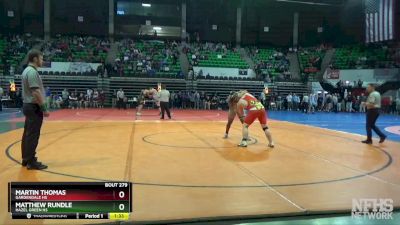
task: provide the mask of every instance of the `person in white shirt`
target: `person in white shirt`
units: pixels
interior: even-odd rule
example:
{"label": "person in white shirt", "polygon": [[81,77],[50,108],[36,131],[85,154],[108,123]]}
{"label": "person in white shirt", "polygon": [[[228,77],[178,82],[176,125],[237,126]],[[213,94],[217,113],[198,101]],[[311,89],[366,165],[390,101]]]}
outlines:
{"label": "person in white shirt", "polygon": [[124,107],[124,100],[125,96],[124,91],[120,88],[117,92],[117,107],[118,109],[125,108],[126,110],[126,107]]}
{"label": "person in white shirt", "polygon": [[195,107],[194,108],[198,110],[199,108],[200,110],[200,96],[199,92],[196,91],[194,95]]}
{"label": "person in white shirt", "polygon": [[372,129],[380,138],[379,143],[383,143],[385,140],[387,136],[376,126],[376,122],[379,116],[381,107],[381,96],[379,92],[375,90],[375,84],[373,84],[369,83],[367,88],[367,92],[369,93],[366,103],[367,112],[366,113],[366,123],[367,139],[361,142],[367,144],[372,144]]}
{"label": "person in white shirt", "polygon": [[300,100],[299,96],[298,96],[295,94],[293,94],[293,105],[294,111],[298,111],[299,106],[300,102]]}
{"label": "person in white shirt", "polygon": [[170,113],[169,106],[170,92],[167,90],[165,85],[163,83],[161,86],[161,92],[160,90],[159,95],[161,110],[161,118],[159,119],[164,119],[164,116],[165,112],[166,112],[169,119],[171,119],[171,115]]}
{"label": "person in white shirt", "polygon": [[303,97],[302,102],[302,108],[304,113],[308,113],[309,107],[309,97],[306,93]]}
{"label": "person in white shirt", "polygon": [[318,104],[318,98],[317,94],[314,93],[310,95],[310,100],[309,98],[310,104],[310,108],[309,110],[311,113],[315,113],[315,110]]}
{"label": "person in white shirt", "polygon": [[94,108],[98,108],[99,93],[97,89],[96,88],[93,92],[93,106]]}
{"label": "person in white shirt", "polygon": [[293,106],[293,101],[292,103],[293,98],[290,92],[289,95],[288,94],[286,98],[287,102],[287,110],[290,111],[292,110]]}

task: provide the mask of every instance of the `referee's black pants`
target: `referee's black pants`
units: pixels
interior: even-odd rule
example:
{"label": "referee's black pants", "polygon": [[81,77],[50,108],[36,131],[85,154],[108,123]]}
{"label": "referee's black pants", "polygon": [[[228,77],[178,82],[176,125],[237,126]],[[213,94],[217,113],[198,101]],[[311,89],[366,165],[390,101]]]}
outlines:
{"label": "referee's black pants", "polygon": [[22,156],[23,162],[32,163],[36,161],[35,154],[36,156],[36,149],[38,145],[40,134],[40,132],[43,120],[43,113],[40,108],[38,104],[31,104],[23,103],[23,113],[25,116],[25,122],[23,135],[21,144]]}
{"label": "referee's black pants", "polygon": [[376,122],[379,116],[379,109],[375,108],[376,109],[368,109],[366,113],[366,126],[367,136],[367,140],[372,140],[372,130],[381,138],[387,137],[386,136],[386,135],[382,133],[380,129],[376,126]]}
{"label": "referee's black pants", "polygon": [[171,118],[169,107],[169,102],[160,102],[161,112],[161,118],[164,119],[164,118],[165,110],[169,119],[170,118]]}

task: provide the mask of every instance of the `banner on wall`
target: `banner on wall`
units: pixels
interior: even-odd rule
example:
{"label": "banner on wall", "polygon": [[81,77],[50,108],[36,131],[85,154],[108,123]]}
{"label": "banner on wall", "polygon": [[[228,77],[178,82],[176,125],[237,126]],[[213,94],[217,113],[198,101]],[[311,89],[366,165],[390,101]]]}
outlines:
{"label": "banner on wall", "polygon": [[340,70],[327,70],[327,78],[330,79],[339,79],[340,75]]}
{"label": "banner on wall", "polygon": [[193,69],[195,74],[199,74],[199,71],[202,71],[202,73],[205,77],[206,75],[215,76],[222,76],[229,77],[242,76],[246,76],[250,78],[252,77],[256,77],[254,70],[250,69],[227,68],[209,67],[200,67],[194,66]]}
{"label": "banner on wall", "polygon": [[98,63],[94,63],[76,62],[52,62],[50,63],[49,63],[43,67],[39,68],[39,71],[50,71],[57,72],[55,71],[62,72],[87,72],[96,71],[98,67],[102,64]]}

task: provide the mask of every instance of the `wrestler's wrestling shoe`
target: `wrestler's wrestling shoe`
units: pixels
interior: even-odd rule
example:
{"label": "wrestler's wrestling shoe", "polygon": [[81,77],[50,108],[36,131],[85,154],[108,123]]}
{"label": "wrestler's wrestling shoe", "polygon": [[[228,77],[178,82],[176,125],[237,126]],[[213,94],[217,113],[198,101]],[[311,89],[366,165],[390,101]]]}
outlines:
{"label": "wrestler's wrestling shoe", "polygon": [[243,140],[240,142],[241,143],[237,145],[240,147],[247,147],[247,140]]}
{"label": "wrestler's wrestling shoe", "polygon": [[269,144],[268,145],[269,148],[274,148],[275,146],[273,142]]}

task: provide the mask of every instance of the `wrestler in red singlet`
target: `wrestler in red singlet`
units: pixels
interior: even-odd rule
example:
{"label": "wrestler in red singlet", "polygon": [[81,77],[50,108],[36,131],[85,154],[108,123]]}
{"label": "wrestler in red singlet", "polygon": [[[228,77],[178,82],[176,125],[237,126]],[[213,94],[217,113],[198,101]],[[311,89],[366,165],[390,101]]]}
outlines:
{"label": "wrestler in red singlet", "polygon": [[260,102],[253,96],[249,94],[246,94],[241,98],[247,102],[247,106],[244,109],[248,110],[248,113],[243,122],[250,126],[255,120],[256,119],[258,119],[262,125],[266,125],[267,121],[267,117],[265,109],[261,102]]}
{"label": "wrestler in red singlet", "polygon": [[237,103],[237,111],[240,118],[244,118],[244,110],[247,110],[248,112],[247,116],[244,119],[242,130],[242,140],[239,146],[242,147],[247,147],[248,133],[248,127],[253,123],[255,119],[259,120],[263,130],[269,142],[268,147],[273,148],[274,144],[271,133],[268,129],[267,122],[267,117],[265,109],[262,103],[256,99],[253,95],[243,91],[236,94],[239,99]]}

